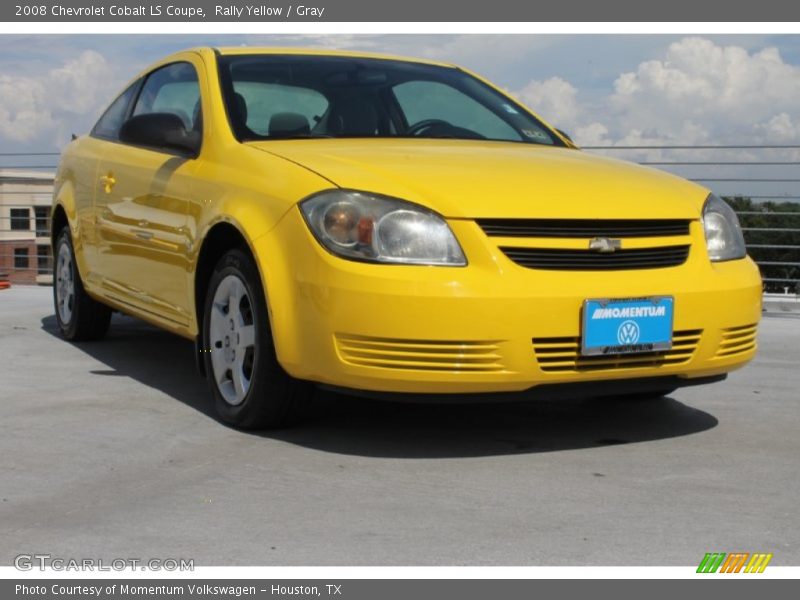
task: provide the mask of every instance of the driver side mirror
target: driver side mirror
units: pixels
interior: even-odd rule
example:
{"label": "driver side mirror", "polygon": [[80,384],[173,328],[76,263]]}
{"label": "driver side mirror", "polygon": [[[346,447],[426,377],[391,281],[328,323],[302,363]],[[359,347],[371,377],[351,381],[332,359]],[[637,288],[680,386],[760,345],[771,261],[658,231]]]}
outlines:
{"label": "driver side mirror", "polygon": [[175,114],[169,113],[150,113],[131,117],[122,125],[119,135],[120,142],[193,157],[198,156],[201,140],[200,132],[187,130],[183,120]]}

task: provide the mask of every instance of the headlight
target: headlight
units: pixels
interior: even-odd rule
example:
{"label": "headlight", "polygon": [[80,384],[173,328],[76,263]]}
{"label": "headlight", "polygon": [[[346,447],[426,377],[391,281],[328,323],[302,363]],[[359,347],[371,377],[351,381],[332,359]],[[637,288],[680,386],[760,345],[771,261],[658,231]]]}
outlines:
{"label": "headlight", "polygon": [[702,219],[709,256],[712,261],[723,261],[744,258],[746,254],[745,242],[738,219],[734,211],[726,202],[712,194],[707,199],[704,206]]}
{"label": "headlight", "polygon": [[347,190],[330,190],[316,195],[302,202],[300,207],[308,225],[318,240],[331,252],[342,257],[372,262],[429,265],[464,266],[467,260],[449,227],[442,217],[426,208],[409,202],[362,192]]}

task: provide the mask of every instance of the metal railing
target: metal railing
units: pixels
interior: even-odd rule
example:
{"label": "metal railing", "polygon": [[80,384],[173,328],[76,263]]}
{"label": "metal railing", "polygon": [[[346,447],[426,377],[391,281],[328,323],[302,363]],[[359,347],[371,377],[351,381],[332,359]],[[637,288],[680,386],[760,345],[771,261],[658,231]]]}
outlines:
{"label": "metal railing", "polygon": [[[628,159],[646,166],[656,167],[710,187],[732,204],[740,217],[749,253],[760,267],[767,292],[800,292],[800,179],[797,174],[800,163],[800,144],[781,144],[759,145],[746,144],[710,145],[611,145],[582,147],[586,151]],[[30,195],[29,191],[0,191],[0,233],[11,232],[11,223],[10,208],[30,208],[29,218],[31,239],[25,241],[29,246],[38,246],[35,239],[49,236],[49,213],[46,223],[41,214],[37,220],[32,204],[15,203],[15,196]],[[0,153],[0,174],[14,175],[11,171],[43,172],[54,171],[56,152],[33,152],[29,153]],[[49,248],[47,254],[28,254],[28,267],[14,265],[13,251],[9,251],[8,244],[3,244],[0,254],[0,271],[36,271],[40,275],[50,271],[52,264]],[[786,210],[783,203],[798,207],[798,211]],[[735,151],[741,156],[736,157],[724,156]]]}
{"label": "metal railing", "polygon": [[583,150],[635,161],[646,166],[657,167],[708,187],[732,204],[740,218],[748,252],[761,269],[766,292],[800,292],[800,179],[797,175],[800,164],[800,144],[708,144],[704,145],[622,145],[587,146]]}

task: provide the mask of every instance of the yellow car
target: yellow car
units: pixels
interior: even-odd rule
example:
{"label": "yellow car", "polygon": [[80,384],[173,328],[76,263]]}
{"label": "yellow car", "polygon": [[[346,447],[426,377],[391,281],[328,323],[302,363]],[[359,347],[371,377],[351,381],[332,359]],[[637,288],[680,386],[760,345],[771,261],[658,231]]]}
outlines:
{"label": "yellow car", "polygon": [[476,75],[452,65],[367,54],[294,49],[204,48],[176,53],[137,76],[103,114],[89,135],[74,140],[65,151],[56,177],[53,220],[56,316],[64,336],[73,341],[103,337],[113,310],[122,311],[195,341],[199,366],[208,378],[217,413],[225,421],[244,428],[276,426],[295,419],[316,385],[385,398],[471,399],[666,394],[680,386],[717,381],[755,356],[762,286],[757,267],[747,256],[736,214],[705,188],[666,173],[587,154],[513,98]]}

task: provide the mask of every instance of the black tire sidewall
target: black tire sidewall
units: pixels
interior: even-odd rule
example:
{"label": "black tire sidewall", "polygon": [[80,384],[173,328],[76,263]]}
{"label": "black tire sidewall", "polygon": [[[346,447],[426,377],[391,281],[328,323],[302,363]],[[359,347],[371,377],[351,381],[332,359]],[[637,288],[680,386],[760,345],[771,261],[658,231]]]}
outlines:
{"label": "black tire sidewall", "polygon": [[[75,254],[69,230],[66,226],[58,235],[54,251],[54,263],[55,271],[53,275],[53,296],[56,319],[60,330],[65,337],[70,340],[76,337],[77,331],[77,325],[79,318],[78,312],[80,308],[79,294],[85,293],[81,284],[80,277],[78,273]],[[66,245],[70,254],[72,268],[73,288],[73,305],[71,317],[69,323],[63,323],[58,307],[58,295],[57,291],[58,283],[57,276],[58,262],[62,245]]]}
{"label": "black tire sidewall", "polygon": [[[284,407],[273,400],[275,386],[285,382],[280,380],[288,377],[277,365],[269,322],[266,300],[258,271],[252,259],[242,251],[232,249],[220,259],[210,279],[204,304],[201,349],[216,412],[222,420],[237,427],[248,428],[258,427],[265,421],[279,420]],[[248,393],[240,404],[232,405],[226,401],[219,391],[214,375],[210,351],[210,318],[213,299],[220,282],[230,274],[238,277],[246,289],[252,308],[256,342],[254,350],[253,368]]]}
{"label": "black tire sidewall", "polygon": [[[83,284],[78,266],[76,254],[69,229],[66,225],[58,235],[54,249],[54,267],[53,296],[56,321],[63,336],[70,341],[95,341],[104,337],[109,327],[111,316],[111,309],[101,302],[94,300],[86,291]],[[65,245],[70,253],[72,267],[73,289],[73,304],[71,317],[69,323],[63,323],[58,308],[57,286],[58,258],[60,251]]]}

